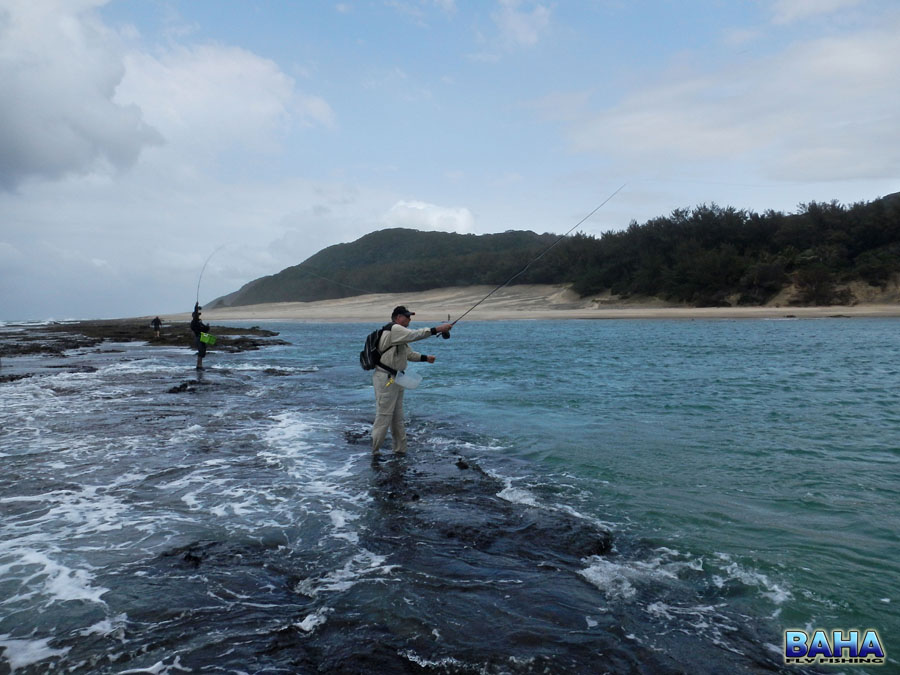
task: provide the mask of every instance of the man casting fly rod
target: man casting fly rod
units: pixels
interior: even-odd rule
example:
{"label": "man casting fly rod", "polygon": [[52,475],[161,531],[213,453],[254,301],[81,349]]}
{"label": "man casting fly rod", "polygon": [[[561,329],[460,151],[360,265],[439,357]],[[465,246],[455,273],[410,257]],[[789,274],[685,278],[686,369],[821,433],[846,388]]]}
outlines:
{"label": "man casting fly rod", "polygon": [[393,450],[396,455],[406,455],[407,441],[403,415],[403,403],[405,387],[401,378],[408,362],[420,362],[435,363],[436,356],[417,353],[409,344],[439,334],[448,337],[453,324],[444,323],[434,327],[411,330],[409,325],[414,314],[404,306],[398,306],[393,310],[390,323],[381,329],[377,344],[378,356],[373,375],[373,383],[376,405],[376,414],[372,430],[373,461],[380,459],[380,450],[390,428],[393,444]]}
{"label": "man casting fly rod", "polygon": [[372,430],[373,461],[380,459],[380,449],[386,438],[389,427],[392,435],[394,454],[406,455],[407,443],[403,417],[403,395],[406,387],[413,388],[418,384],[418,380],[407,384],[409,376],[403,372],[408,362],[421,362],[434,363],[435,356],[421,354],[412,350],[408,344],[439,334],[444,338],[449,338],[452,327],[498,291],[526,272],[531,265],[539,260],[608,202],[625,187],[624,183],[570,229],[532,259],[518,272],[492,290],[456,319],[437,326],[415,330],[408,328],[412,317],[415,313],[400,305],[392,311],[391,322],[369,336],[360,358],[361,365],[367,370],[374,368],[373,381],[376,403],[376,414]]}

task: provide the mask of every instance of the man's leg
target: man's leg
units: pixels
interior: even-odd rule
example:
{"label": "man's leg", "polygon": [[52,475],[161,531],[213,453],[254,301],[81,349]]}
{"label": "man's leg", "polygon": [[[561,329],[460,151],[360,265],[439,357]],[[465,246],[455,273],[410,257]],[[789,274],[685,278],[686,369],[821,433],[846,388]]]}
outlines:
{"label": "man's leg", "polygon": [[197,363],[196,370],[203,370],[202,361],[205,356],[206,352],[206,344],[200,341],[198,335],[196,343],[198,351],[197,356]]}
{"label": "man's leg", "polygon": [[403,401],[404,397],[404,389],[398,386],[399,391],[392,415],[391,424],[391,430],[394,452],[398,454],[405,454],[407,449],[407,439],[405,430],[404,419]]}
{"label": "man's leg", "polygon": [[[388,374],[377,370],[373,375],[373,385],[376,403],[376,413],[372,431],[372,443],[373,453],[378,453],[386,437],[388,430],[391,426],[398,397],[398,392],[402,392],[402,388],[394,383],[388,384],[390,378]],[[396,435],[393,440],[396,442]]]}

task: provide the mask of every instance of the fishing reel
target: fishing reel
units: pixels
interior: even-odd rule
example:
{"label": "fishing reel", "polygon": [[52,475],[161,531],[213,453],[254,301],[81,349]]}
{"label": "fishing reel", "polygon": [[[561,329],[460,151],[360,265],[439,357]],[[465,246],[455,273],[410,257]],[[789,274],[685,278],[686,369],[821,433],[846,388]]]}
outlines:
{"label": "fishing reel", "polygon": [[451,338],[449,331],[448,331],[446,332],[441,333],[442,338],[446,340]]}

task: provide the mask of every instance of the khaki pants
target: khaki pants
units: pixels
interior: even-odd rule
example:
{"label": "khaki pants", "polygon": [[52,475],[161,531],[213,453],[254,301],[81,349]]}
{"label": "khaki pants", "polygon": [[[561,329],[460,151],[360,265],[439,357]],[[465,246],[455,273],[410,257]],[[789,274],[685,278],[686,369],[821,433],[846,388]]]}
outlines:
{"label": "khaki pants", "polygon": [[372,442],[373,452],[378,452],[386,437],[389,427],[393,441],[393,448],[395,453],[405,453],[407,448],[407,442],[404,424],[403,400],[404,388],[393,382],[389,385],[390,375],[377,369],[373,375],[373,383],[376,405],[376,415],[372,430]]}

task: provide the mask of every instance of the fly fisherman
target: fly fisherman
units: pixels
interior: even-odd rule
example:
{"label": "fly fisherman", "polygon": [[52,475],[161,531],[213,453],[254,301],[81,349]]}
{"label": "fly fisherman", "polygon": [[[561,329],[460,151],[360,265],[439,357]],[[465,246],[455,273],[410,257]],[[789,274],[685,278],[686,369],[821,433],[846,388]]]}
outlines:
{"label": "fly fisherman", "polygon": [[190,329],[195,333],[195,347],[197,350],[197,361],[196,370],[203,370],[202,361],[206,353],[207,348],[207,344],[201,340],[201,332],[209,332],[209,325],[202,322],[200,318],[201,314],[201,308],[198,303],[195,303],[195,307],[192,313],[192,319],[190,325]]}
{"label": "fly fisherman", "polygon": [[390,329],[382,333],[379,347],[381,363],[388,368],[377,365],[372,377],[376,403],[376,415],[372,430],[373,460],[380,459],[380,449],[390,428],[393,441],[394,454],[405,455],[407,447],[407,442],[403,416],[403,402],[404,388],[395,383],[393,374],[387,370],[401,371],[405,370],[407,362],[421,362],[434,363],[436,356],[421,354],[412,350],[409,344],[442,333],[448,336],[453,324],[444,323],[435,327],[413,330],[409,328],[411,318],[415,313],[410,311],[404,306],[398,306],[392,312]]}

